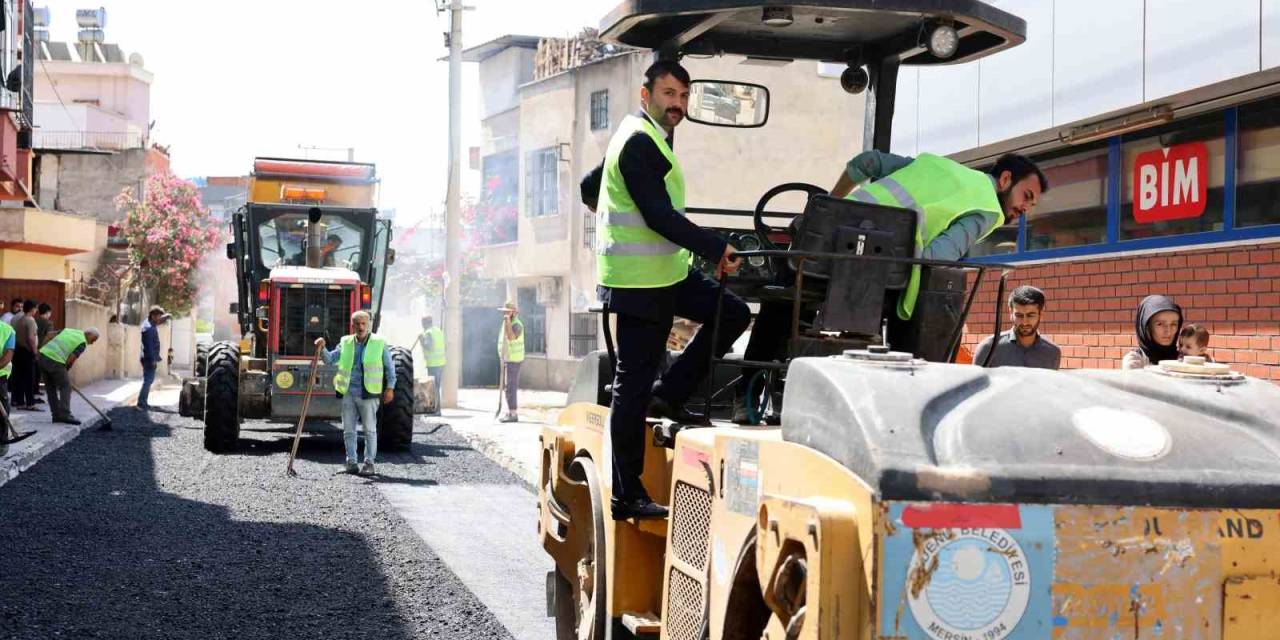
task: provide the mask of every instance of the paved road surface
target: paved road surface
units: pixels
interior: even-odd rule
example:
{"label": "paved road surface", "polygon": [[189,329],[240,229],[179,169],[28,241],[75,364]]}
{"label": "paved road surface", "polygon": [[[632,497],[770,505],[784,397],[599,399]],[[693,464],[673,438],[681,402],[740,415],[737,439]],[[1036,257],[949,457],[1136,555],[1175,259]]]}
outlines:
{"label": "paved road surface", "polygon": [[545,617],[544,578],[548,563],[535,542],[535,497],[517,477],[476,452],[447,427],[422,425],[410,453],[381,455],[375,480],[341,474],[341,440],[333,436],[306,436],[296,466],[301,478],[289,479],[283,475],[290,440],[287,435],[245,432],[240,453],[218,457],[202,450],[199,423],[176,415],[114,409],[114,432],[88,431],[0,488],[0,537],[7,549],[0,557],[0,637],[27,638],[460,638],[554,638],[552,622]]}

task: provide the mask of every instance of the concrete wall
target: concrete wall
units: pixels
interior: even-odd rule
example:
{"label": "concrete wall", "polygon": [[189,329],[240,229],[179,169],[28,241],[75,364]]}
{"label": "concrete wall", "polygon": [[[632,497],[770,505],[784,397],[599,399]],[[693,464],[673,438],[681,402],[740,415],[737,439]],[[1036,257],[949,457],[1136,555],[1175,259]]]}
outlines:
{"label": "concrete wall", "polygon": [[40,253],[15,249],[0,249],[0,277],[19,279],[45,279],[62,280],[68,278],[66,257],[56,254]]}
{"label": "concrete wall", "polygon": [[481,90],[481,119],[486,118],[518,106],[520,99],[519,87],[533,79],[533,62],[535,52],[531,49],[511,47],[487,59],[479,65],[479,75]]}
{"label": "concrete wall", "polygon": [[[150,122],[150,85],[153,79],[152,74],[141,67],[125,63],[87,63],[49,60],[42,62],[40,72],[35,74],[34,91],[35,102],[72,105],[77,102],[97,101],[96,110],[122,116],[129,130],[145,133]],[[74,131],[105,131],[86,127],[87,122],[79,122],[79,127],[61,130]],[[36,127],[50,129],[37,116]],[[55,114],[51,108],[46,115]]]}
{"label": "concrete wall", "polygon": [[113,199],[126,187],[133,187],[136,194],[141,191],[147,173],[147,154],[145,149],[131,149],[110,154],[57,154],[58,161],[49,166],[42,164],[41,192],[38,197],[42,203],[48,201],[48,195],[44,191],[50,187],[43,177],[45,171],[56,171],[56,178],[52,183],[52,188],[56,190],[52,200],[53,209],[92,216],[107,222],[119,220],[123,216],[115,210]]}
{"label": "concrete wall", "polygon": [[558,209],[555,213],[533,217],[527,207],[530,153],[551,148],[558,154],[561,143],[572,145],[575,121],[578,115],[575,109],[575,83],[571,73],[558,76],[526,87],[522,93],[521,113],[527,116],[520,119],[519,149],[519,231],[518,260],[520,275],[560,275],[570,269],[572,252],[569,229],[578,196],[569,162],[557,162],[558,174],[557,181]]}
{"label": "concrete wall", "polygon": [[83,386],[108,377],[124,377],[119,372],[122,351],[118,348],[120,343],[120,333],[115,330],[121,325],[109,325],[107,321],[113,313],[109,308],[80,300],[71,299],[66,301],[66,326],[81,329],[96,327],[102,334],[96,343],[87,347],[85,352],[71,369],[71,378],[74,385]]}

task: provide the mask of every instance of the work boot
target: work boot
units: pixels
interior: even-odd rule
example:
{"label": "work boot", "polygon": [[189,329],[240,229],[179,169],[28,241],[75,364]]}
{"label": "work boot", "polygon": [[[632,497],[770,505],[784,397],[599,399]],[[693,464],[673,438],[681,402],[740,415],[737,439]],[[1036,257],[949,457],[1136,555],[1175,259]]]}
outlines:
{"label": "work boot", "polygon": [[80,425],[81,421],[71,416],[62,417],[53,419],[53,422],[74,425]]}
{"label": "work boot", "polygon": [[518,422],[518,418],[517,414],[513,413],[509,413],[502,416],[499,420],[499,422],[504,423],[511,423]]}
{"label": "work boot", "polygon": [[646,496],[628,500],[612,499],[611,504],[612,516],[613,520],[644,519],[662,519],[668,517],[669,512],[667,508],[654,502]]}
{"label": "work boot", "polygon": [[348,461],[344,463],[344,473],[356,475],[359,469],[355,462]]}
{"label": "work boot", "polygon": [[373,462],[365,461],[359,471],[359,475],[366,476],[370,476],[375,475],[375,467]]}
{"label": "work boot", "polygon": [[649,417],[664,418],[683,425],[711,426],[711,422],[706,416],[688,411],[682,406],[675,406],[655,394],[650,400],[647,413]]}

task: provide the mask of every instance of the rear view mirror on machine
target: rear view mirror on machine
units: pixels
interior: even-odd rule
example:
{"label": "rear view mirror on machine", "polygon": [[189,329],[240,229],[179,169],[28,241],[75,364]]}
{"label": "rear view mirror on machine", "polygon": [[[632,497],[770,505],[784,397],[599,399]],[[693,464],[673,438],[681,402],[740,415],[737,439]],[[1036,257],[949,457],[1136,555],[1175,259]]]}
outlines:
{"label": "rear view mirror on machine", "polygon": [[754,128],[764,126],[768,120],[770,91],[764,86],[752,84],[710,80],[696,80],[691,83],[687,116],[691,121],[707,125],[741,128]]}

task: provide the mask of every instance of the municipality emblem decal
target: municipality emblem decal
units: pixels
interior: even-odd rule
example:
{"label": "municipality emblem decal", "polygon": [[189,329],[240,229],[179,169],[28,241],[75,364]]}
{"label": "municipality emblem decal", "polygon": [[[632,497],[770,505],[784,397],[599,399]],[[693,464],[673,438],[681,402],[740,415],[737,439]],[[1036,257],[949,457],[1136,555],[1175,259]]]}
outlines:
{"label": "municipality emblem decal", "polygon": [[1030,590],[1030,572],[1026,556],[1017,541],[1005,529],[937,529],[921,535],[909,568],[906,586],[910,609],[915,620],[928,636],[940,640],[1002,640],[1012,633],[1026,611]]}

